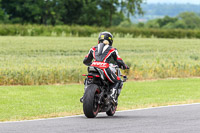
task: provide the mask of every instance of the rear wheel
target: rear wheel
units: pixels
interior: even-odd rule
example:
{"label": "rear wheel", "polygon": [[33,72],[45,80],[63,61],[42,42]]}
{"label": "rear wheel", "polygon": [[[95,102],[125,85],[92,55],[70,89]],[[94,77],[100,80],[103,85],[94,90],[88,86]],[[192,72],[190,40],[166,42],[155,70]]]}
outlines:
{"label": "rear wheel", "polygon": [[109,110],[105,113],[109,116],[113,116],[115,113],[117,108],[118,107],[113,105],[110,110]]}
{"label": "rear wheel", "polygon": [[97,116],[99,110],[98,97],[99,99],[98,95],[100,92],[100,91],[97,85],[93,84],[92,84],[90,85],[89,85],[86,89],[83,99],[84,99],[83,102],[83,109],[84,113],[87,118],[93,118]]}

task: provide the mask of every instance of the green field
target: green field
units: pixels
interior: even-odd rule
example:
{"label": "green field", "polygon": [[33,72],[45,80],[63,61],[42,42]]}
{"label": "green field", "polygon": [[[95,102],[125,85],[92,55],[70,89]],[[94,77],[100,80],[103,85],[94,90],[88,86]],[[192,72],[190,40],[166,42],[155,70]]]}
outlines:
{"label": "green field", "polygon": [[[0,85],[40,85],[55,84],[78,83],[82,82],[83,80],[82,74],[86,72],[87,67],[82,64],[83,57],[88,53],[88,51],[91,47],[97,44],[97,38],[78,38],[68,37],[70,38],[62,37],[0,37]],[[195,77],[200,76],[200,39],[163,39],[119,38],[114,38],[114,45],[119,51],[119,53],[126,63],[130,66],[130,70],[125,74],[128,74],[130,80],[156,79],[174,77]]]}
{"label": "green field", "polygon": [[[29,86],[0,86],[0,121],[9,121],[29,119],[45,118],[63,116],[79,114],[82,114],[82,105],[79,100],[83,93],[83,85],[71,84],[73,85],[63,85]],[[160,106],[164,105],[179,104],[200,102],[200,79],[198,78],[190,79],[175,79],[167,80],[147,81],[143,82],[141,81],[133,82],[129,82],[125,83],[124,87],[120,96],[119,101],[118,110],[133,109],[137,108],[152,107]]]}

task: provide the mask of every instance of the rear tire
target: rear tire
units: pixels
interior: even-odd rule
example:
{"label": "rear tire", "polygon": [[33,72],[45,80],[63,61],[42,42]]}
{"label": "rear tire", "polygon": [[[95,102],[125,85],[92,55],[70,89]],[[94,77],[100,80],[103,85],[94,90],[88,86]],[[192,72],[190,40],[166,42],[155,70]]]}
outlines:
{"label": "rear tire", "polygon": [[83,99],[83,111],[86,117],[89,118],[95,118],[97,115],[99,111],[98,98],[97,94],[101,93],[100,92],[100,91],[97,85],[93,84],[92,84],[90,85],[89,85],[86,89]]}
{"label": "rear tire", "polygon": [[110,116],[114,116],[115,112],[116,112],[117,106],[112,106],[111,109],[106,112],[107,115]]}

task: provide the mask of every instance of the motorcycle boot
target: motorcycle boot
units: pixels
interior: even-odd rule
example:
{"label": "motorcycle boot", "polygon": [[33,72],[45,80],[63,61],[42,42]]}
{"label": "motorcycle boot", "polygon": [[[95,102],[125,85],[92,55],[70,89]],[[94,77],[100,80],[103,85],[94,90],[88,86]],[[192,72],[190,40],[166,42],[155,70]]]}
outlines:
{"label": "motorcycle boot", "polygon": [[117,102],[117,89],[113,88],[112,90],[111,97],[112,101],[116,104]]}
{"label": "motorcycle boot", "polygon": [[118,95],[118,88],[120,83],[118,81],[114,87],[113,87],[111,95],[110,95],[114,103],[117,104],[119,102],[117,101]]}

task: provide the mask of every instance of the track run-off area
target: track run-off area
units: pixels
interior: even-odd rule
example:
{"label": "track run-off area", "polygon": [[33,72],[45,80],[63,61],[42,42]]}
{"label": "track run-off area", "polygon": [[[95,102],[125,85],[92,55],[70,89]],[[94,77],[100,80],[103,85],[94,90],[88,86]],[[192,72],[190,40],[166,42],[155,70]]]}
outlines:
{"label": "track run-off area", "polygon": [[192,104],[174,105],[169,106],[165,106],[150,108],[140,109],[121,111],[116,112],[115,116],[111,117],[106,116],[106,114],[102,113],[98,114],[97,118],[91,119],[86,118],[84,115],[73,116],[54,118],[45,119],[31,120],[15,122],[0,122],[0,133],[49,133],[98,133],[105,132],[109,133],[118,132],[122,132],[131,133],[135,132],[154,133],[169,133],[174,132],[179,133],[199,133],[200,129],[200,103],[196,103]]}

